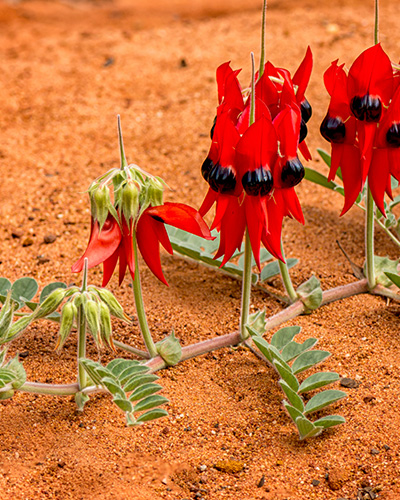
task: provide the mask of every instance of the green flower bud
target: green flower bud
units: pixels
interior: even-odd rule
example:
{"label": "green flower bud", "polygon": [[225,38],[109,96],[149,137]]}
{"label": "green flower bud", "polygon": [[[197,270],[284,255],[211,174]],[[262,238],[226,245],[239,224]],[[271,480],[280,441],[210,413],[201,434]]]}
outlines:
{"label": "green flower bud", "polygon": [[101,230],[108,216],[109,211],[109,207],[111,204],[109,187],[106,185],[101,185],[91,194],[91,209],[93,217],[98,221]]}
{"label": "green flower bud", "polygon": [[309,312],[316,309],[320,306],[323,297],[321,288],[319,280],[312,274],[311,278],[302,284],[297,288],[296,292],[298,296],[305,306],[307,310],[304,312]]}
{"label": "green flower bud", "polygon": [[73,302],[69,300],[63,307],[61,313],[59,333],[57,341],[55,348],[56,350],[60,351],[70,333],[74,323],[74,320],[77,316],[77,308]]}
{"label": "green flower bud", "polygon": [[15,302],[11,302],[11,289],[7,295],[5,302],[0,312],[0,339],[1,339],[7,336],[8,330],[12,322],[14,313],[16,306]]}
{"label": "green flower bud", "polygon": [[62,288],[57,288],[50,293],[46,298],[33,313],[33,319],[43,318],[51,314],[56,311],[56,310],[65,298],[66,290]]}
{"label": "green flower bud", "polygon": [[115,351],[115,348],[112,339],[112,329],[110,311],[108,307],[104,302],[99,302],[100,318],[100,331],[101,337],[107,345]]}
{"label": "green flower bud", "polygon": [[87,300],[87,302],[83,305],[83,309],[87,324],[89,329],[92,334],[95,341],[99,348],[102,343],[100,336],[100,322],[99,305],[95,301],[91,300]]}
{"label": "green flower bud", "polygon": [[158,353],[168,366],[173,366],[177,364],[180,360],[182,356],[182,349],[179,340],[175,336],[174,331],[172,331],[171,335],[167,337],[161,341],[156,344],[156,348]]}
{"label": "green flower bud", "polygon": [[162,205],[163,203],[163,198],[164,186],[162,182],[157,178],[151,178],[150,180],[149,178],[148,196],[150,203],[151,206],[155,206]]}
{"label": "green flower bud", "polygon": [[135,220],[139,210],[139,191],[138,187],[136,183],[130,180],[128,180],[126,184],[123,186],[121,194],[121,205],[122,212],[128,224],[130,220]]}
{"label": "green flower bud", "polygon": [[108,307],[112,315],[117,318],[123,320],[127,322],[131,321],[129,317],[125,314],[122,307],[112,293],[108,290],[104,288],[96,288],[96,292],[100,298],[102,302],[104,302]]}
{"label": "green flower bud", "polygon": [[12,340],[14,339],[22,333],[29,325],[33,320],[34,318],[34,314],[33,314],[22,317],[12,324],[13,325],[9,328],[8,333],[6,339],[7,342]]}

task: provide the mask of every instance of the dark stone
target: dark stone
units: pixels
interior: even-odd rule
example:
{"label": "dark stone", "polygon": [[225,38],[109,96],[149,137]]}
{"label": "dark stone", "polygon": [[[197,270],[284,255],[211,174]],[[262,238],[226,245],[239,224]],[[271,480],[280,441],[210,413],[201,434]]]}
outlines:
{"label": "dark stone", "polygon": [[349,388],[356,388],[360,385],[358,381],[355,380],[350,378],[345,377],[340,380],[340,384],[342,387]]}
{"label": "dark stone", "polygon": [[370,451],[372,455],[377,455],[379,454],[379,450],[375,448],[372,448],[371,451]]}
{"label": "dark stone", "polygon": [[265,482],[265,475],[262,475],[262,476],[259,481],[257,485],[258,488],[260,488],[264,486]]}
{"label": "dark stone", "polygon": [[313,487],[314,486],[315,487],[319,485],[320,483],[320,481],[315,479],[313,479],[311,483]]}
{"label": "dark stone", "polygon": [[29,351],[25,351],[21,353],[19,353],[19,358],[25,359],[25,358],[29,356]]}
{"label": "dark stone", "polygon": [[45,235],[43,240],[45,244],[49,244],[54,243],[57,237],[53,234],[47,234],[49,235]]}

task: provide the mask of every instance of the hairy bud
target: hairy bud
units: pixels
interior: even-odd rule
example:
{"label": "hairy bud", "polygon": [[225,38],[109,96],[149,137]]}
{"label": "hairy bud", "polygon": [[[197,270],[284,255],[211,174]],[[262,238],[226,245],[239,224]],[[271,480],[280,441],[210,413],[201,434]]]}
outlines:
{"label": "hairy bud", "polygon": [[179,340],[175,336],[174,332],[172,331],[171,335],[156,344],[156,348],[158,353],[168,366],[173,366],[177,364],[180,360],[182,356],[182,349]]}
{"label": "hairy bud", "polygon": [[125,314],[122,307],[112,293],[108,290],[104,288],[95,288],[95,291],[100,298],[102,302],[104,302],[108,307],[112,315],[117,318],[130,323],[130,318]]}
{"label": "hairy bud", "polygon": [[50,293],[46,298],[33,313],[33,319],[38,319],[43,318],[56,311],[56,310],[65,298],[66,290],[62,288],[57,288]]}
{"label": "hairy bud", "polygon": [[73,301],[68,301],[63,307],[61,313],[60,325],[58,337],[55,349],[59,351],[64,344],[70,333],[74,323],[74,320],[77,316],[77,309]]}

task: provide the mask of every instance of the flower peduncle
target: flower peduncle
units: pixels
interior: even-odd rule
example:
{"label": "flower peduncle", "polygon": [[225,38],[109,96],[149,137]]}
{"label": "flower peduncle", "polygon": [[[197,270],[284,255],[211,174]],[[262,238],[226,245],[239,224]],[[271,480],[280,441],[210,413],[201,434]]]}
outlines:
{"label": "flower peduncle", "polygon": [[128,165],[125,154],[123,140],[121,124],[120,115],[117,115],[118,129],[119,146],[120,150],[121,168],[121,170],[124,170]]}

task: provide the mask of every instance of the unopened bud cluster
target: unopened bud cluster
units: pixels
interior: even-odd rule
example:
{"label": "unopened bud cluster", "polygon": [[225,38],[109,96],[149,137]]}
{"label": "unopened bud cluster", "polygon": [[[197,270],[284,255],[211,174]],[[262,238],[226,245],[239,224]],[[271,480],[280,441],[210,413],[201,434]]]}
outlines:
{"label": "unopened bud cluster", "polygon": [[61,313],[59,335],[56,347],[59,351],[68,337],[75,324],[77,328],[84,323],[87,329],[91,334],[97,346],[100,348],[105,344],[114,349],[112,338],[112,334],[111,315],[127,322],[130,321],[129,317],[125,314],[122,307],[110,291],[103,288],[98,288],[91,285],[86,291],[76,290],[62,308]]}
{"label": "unopened bud cluster", "polygon": [[111,214],[117,221],[122,222],[122,216],[128,224],[137,221],[143,211],[150,206],[157,206],[163,204],[163,200],[164,182],[159,178],[144,172],[136,165],[130,165],[120,169],[114,168],[94,181],[89,188],[89,193],[91,205],[91,213],[93,220],[98,222],[101,230],[109,214]]}

